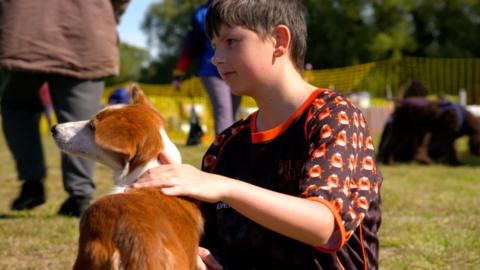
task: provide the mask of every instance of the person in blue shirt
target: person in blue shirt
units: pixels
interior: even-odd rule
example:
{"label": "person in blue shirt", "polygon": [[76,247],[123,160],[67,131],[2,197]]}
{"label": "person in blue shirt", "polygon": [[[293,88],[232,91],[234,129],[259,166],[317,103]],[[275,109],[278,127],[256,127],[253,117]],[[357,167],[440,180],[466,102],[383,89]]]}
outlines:
{"label": "person in blue shirt", "polygon": [[178,92],[182,80],[188,67],[195,61],[198,69],[197,73],[201,80],[203,85],[207,92],[213,109],[213,113],[215,130],[216,135],[233,124],[236,120],[241,100],[239,96],[232,94],[228,86],[222,79],[216,68],[211,62],[214,52],[210,40],[207,35],[204,26],[205,16],[211,1],[199,7],[194,13],[192,17],[191,28],[184,40],[179,58],[175,69],[173,73],[173,86]]}

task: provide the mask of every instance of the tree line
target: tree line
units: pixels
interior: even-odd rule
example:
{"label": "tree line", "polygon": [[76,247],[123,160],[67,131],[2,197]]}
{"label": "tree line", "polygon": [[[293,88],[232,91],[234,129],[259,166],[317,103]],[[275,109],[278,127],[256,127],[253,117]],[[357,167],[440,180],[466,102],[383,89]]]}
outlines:
{"label": "tree line", "polygon": [[[387,59],[399,59],[403,56],[451,58],[466,58],[479,57],[480,51],[480,1],[476,0],[301,0],[306,9],[308,32],[308,48],[305,63],[309,63],[316,69],[340,67]],[[183,38],[188,30],[194,9],[207,1],[191,0],[164,0],[151,4],[143,20],[142,29],[147,34],[150,45],[159,48],[159,54],[151,58],[146,51],[123,43],[121,47],[122,70],[120,76],[108,80],[110,84],[132,80],[150,83],[167,83],[171,81],[171,74],[176,62]],[[191,67],[190,74],[195,74],[195,69]]]}

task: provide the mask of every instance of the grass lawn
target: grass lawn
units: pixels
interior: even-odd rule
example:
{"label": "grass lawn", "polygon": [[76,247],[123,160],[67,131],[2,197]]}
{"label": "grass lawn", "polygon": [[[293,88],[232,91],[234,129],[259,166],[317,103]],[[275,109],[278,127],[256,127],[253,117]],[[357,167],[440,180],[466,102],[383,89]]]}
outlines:
{"label": "grass lawn", "polygon": [[[468,165],[454,168],[439,165],[424,166],[413,163],[381,167],[385,180],[382,188],[383,206],[383,221],[380,231],[381,242],[380,259],[381,269],[480,269],[480,159],[472,157],[465,153],[465,140],[460,140],[459,145],[461,157]],[[0,179],[2,186],[0,190],[0,269],[70,269],[76,255],[78,232],[78,219],[55,216],[56,212],[67,195],[63,190],[59,165],[59,153],[49,137],[43,138],[49,171],[46,182],[48,195],[47,203],[31,211],[13,212],[9,210],[9,203],[18,194],[20,183],[16,179],[15,167],[1,135],[0,137]],[[112,176],[110,170],[103,166],[99,165],[96,172],[97,196],[101,196],[109,192]],[[198,147],[180,147],[185,162],[198,166],[206,146]]]}

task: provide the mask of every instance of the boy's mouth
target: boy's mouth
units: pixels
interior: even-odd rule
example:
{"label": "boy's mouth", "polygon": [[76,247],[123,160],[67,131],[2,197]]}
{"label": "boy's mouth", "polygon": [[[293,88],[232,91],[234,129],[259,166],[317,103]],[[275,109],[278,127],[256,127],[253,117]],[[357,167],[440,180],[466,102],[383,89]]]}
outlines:
{"label": "boy's mouth", "polygon": [[236,72],[232,71],[225,71],[227,72],[222,72],[222,77],[226,80],[233,76]]}

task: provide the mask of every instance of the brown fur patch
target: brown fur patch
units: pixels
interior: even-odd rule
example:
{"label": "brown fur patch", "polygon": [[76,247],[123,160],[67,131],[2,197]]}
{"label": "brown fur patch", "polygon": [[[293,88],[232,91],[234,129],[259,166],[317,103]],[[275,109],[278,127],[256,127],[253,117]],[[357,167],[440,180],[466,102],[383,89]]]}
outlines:
{"label": "brown fur patch", "polygon": [[125,155],[125,161],[130,161],[130,171],[149,160],[154,159],[163,150],[164,145],[160,135],[160,129],[163,124],[163,120],[158,113],[150,105],[143,95],[137,93],[133,105],[128,106],[121,108],[106,109],[102,111],[92,120],[95,128],[95,141],[97,145],[107,150],[123,154]]}
{"label": "brown fur patch", "polygon": [[200,236],[202,231],[202,219],[196,203],[190,200],[176,197],[171,197],[164,195],[156,188],[145,188],[131,191],[126,193],[110,195],[102,198],[93,204],[82,217],[81,226],[79,252],[74,269],[113,269],[112,261],[115,252],[119,252],[122,265],[124,269],[195,269],[196,263],[196,253]]}

